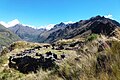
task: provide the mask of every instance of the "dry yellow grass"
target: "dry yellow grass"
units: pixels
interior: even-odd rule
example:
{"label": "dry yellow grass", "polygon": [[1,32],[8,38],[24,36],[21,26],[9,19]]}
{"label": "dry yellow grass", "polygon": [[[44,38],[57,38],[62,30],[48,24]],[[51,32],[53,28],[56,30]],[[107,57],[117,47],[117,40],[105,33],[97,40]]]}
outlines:
{"label": "dry yellow grass", "polygon": [[[101,40],[105,41],[110,40],[105,38],[103,39],[98,39],[94,41],[90,42],[87,43],[82,49],[77,51],[77,53],[76,55],[76,51],[70,50],[53,50],[50,48],[43,48],[40,50],[35,51],[43,54],[48,51],[50,51],[59,55],[60,54],[64,53],[67,54],[68,57],[60,62],[57,62],[59,68],[55,69],[51,71],[47,70],[48,71],[45,71],[41,69],[36,72],[38,73],[35,73],[23,74],[17,71],[6,66],[5,68],[4,66],[2,71],[0,71],[0,79],[5,80],[29,80],[27,79],[32,80],[120,80],[120,65],[119,67],[120,61],[120,42],[118,41],[109,41],[112,43],[112,47],[106,48],[105,51],[101,52],[97,52],[98,44],[97,46],[98,42],[97,40]],[[22,42],[22,45],[24,45],[24,48],[17,46],[13,51],[6,55],[6,58],[1,57],[5,62],[3,61],[2,63],[3,65],[7,63],[8,56],[14,53],[19,53],[20,51],[24,51],[25,49],[29,49],[37,45],[45,45],[43,44],[33,44],[35,43]],[[98,59],[99,55],[103,55],[103,54],[110,60],[104,64],[109,67],[106,68],[105,69],[100,66],[97,59]],[[102,68],[97,68],[97,67],[101,67]],[[68,43],[67,40],[66,43]],[[88,50],[85,49],[87,48]],[[110,67],[110,72],[109,70]],[[27,43],[27,45],[25,44]]]}

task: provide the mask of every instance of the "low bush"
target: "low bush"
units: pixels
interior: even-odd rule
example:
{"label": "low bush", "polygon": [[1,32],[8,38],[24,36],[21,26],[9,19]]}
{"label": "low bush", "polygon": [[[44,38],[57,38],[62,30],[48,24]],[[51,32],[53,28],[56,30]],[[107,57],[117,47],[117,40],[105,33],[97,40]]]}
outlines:
{"label": "low bush", "polygon": [[91,34],[91,35],[87,37],[86,41],[92,41],[98,38],[98,35],[96,34]]}

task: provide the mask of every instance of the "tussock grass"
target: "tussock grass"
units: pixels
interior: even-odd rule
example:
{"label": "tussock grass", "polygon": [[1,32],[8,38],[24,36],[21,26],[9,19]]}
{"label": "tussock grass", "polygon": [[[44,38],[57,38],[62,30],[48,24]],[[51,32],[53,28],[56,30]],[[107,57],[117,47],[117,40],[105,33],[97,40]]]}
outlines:
{"label": "tussock grass", "polygon": [[[59,68],[54,68],[53,70],[49,71],[50,70],[45,71],[41,69],[36,72],[38,73],[35,73],[23,74],[13,69],[11,69],[8,67],[4,67],[3,71],[0,72],[0,79],[3,80],[38,80],[120,80],[120,46],[120,42],[118,41],[108,41],[112,44],[110,46],[105,48],[104,51],[98,52],[96,51],[98,50],[94,50],[94,48],[98,48],[97,41],[96,44],[93,40],[93,42],[89,41],[84,47],[77,51],[77,55],[75,51],[69,50],[61,50],[60,52],[56,50],[52,50],[51,48],[45,49],[44,47],[42,51],[41,49],[41,53],[43,53],[46,51],[51,51],[55,53],[60,54],[64,52],[66,55],[68,52],[68,58],[65,59],[60,62],[57,62]],[[0,60],[1,64],[6,64],[7,60],[7,55],[5,59],[5,57],[1,57]],[[23,46],[27,45],[23,43],[18,46],[15,47],[19,48],[22,44]],[[17,53],[17,50],[21,50],[20,49],[16,49],[16,51]],[[30,43],[27,47],[27,49],[29,45],[31,45]],[[13,51],[14,53],[15,51],[15,50]],[[20,47],[21,48],[22,50],[22,47]],[[85,49],[87,48],[88,50]],[[31,46],[30,47],[31,49]]]}

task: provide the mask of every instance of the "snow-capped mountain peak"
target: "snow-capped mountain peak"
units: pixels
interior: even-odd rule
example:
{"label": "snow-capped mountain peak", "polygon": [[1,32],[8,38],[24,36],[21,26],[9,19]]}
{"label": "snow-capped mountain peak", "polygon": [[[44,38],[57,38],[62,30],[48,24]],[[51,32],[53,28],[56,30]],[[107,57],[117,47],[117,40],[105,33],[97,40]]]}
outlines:
{"label": "snow-capped mountain peak", "polygon": [[15,19],[9,22],[0,21],[0,25],[1,24],[7,28],[14,26],[17,24],[21,24],[20,23],[18,19]]}

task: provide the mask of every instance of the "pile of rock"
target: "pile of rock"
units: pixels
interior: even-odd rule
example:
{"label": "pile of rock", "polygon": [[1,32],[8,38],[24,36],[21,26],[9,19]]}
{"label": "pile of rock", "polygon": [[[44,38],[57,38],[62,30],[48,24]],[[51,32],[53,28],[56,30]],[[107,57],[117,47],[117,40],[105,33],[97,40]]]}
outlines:
{"label": "pile of rock", "polygon": [[29,54],[29,50],[25,50],[24,52],[18,55],[19,54],[12,56],[10,56],[9,61],[9,66],[10,68],[14,68],[18,70],[23,73],[33,72],[31,71],[36,72],[39,68],[43,68],[41,69],[46,70],[46,69],[50,70],[54,68],[57,68],[58,67],[56,63],[55,62],[55,61],[60,60],[65,58],[65,55],[63,54],[61,55],[61,59],[58,59],[58,58],[57,54],[51,52],[47,52],[44,54],[35,53],[35,56],[26,55],[25,52],[27,53],[28,52]]}

